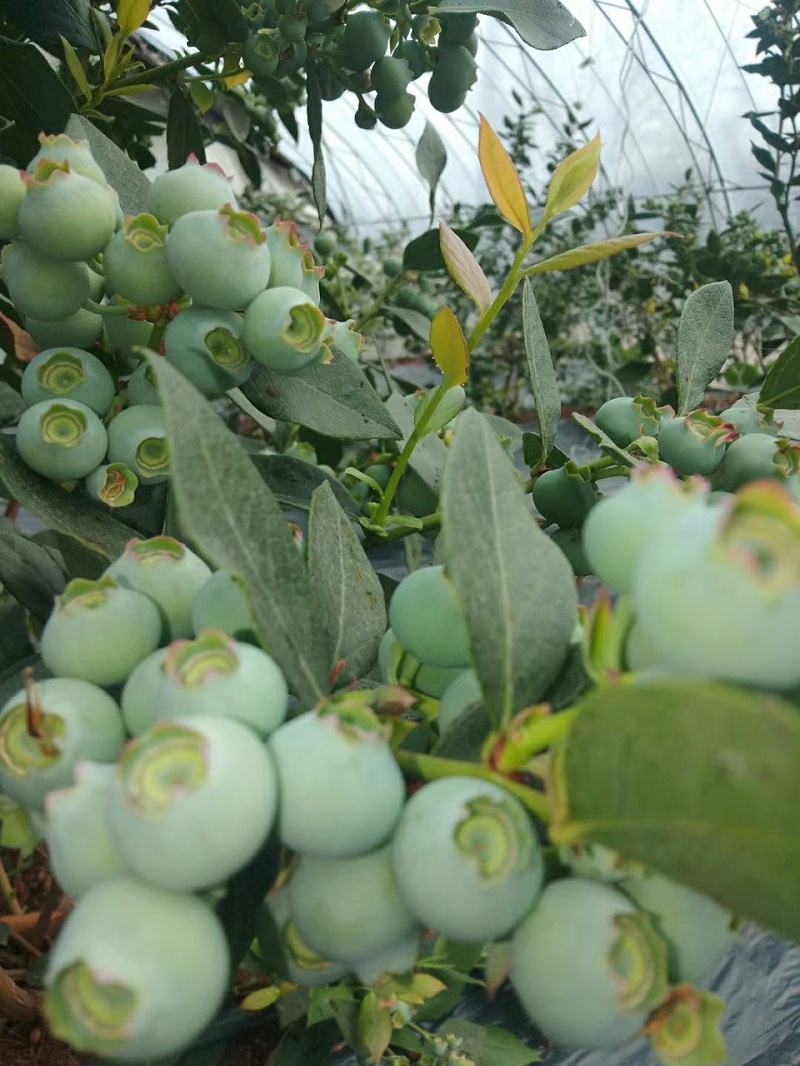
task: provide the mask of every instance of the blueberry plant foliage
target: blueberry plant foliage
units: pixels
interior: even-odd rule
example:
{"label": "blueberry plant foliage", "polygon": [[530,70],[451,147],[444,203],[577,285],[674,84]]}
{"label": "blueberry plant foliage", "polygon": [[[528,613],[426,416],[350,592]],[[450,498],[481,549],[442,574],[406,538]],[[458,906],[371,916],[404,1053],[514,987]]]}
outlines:
{"label": "blueberry plant foliage", "polygon": [[[538,236],[588,193],[599,167],[599,138],[567,156],[553,171],[537,221],[510,155],[484,119],[477,151],[492,203],[519,238],[507,275],[494,287],[466,242],[442,223],[436,251],[472,306],[464,315],[439,306],[426,336],[439,383],[412,396],[366,372],[364,336],[321,310],[323,270],[293,223],[241,211],[221,170],[190,159],[151,182],[84,116],[70,116],[63,131],[43,132],[24,168],[0,166],[0,226],[8,355],[2,364],[0,478],[9,508],[0,529],[0,883],[10,911],[22,911],[4,861],[45,844],[62,903],[42,912],[31,927],[47,948],[38,979],[0,970],[0,1004],[12,1019],[44,1019],[54,1035],[102,1061],[171,1064],[212,1060],[237,1033],[280,1022],[273,1063],[326,1063],[341,1042],[374,1066],[523,1066],[538,1059],[537,1046],[498,1026],[481,1027],[454,1014],[465,987],[510,985],[544,1043],[604,1051],[640,1038],[663,1063],[686,1066],[725,1062],[725,1003],[713,992],[713,976],[744,920],[799,940],[800,664],[800,341],[789,342],[759,389],[717,416],[703,407],[705,391],[729,358],[735,313],[730,284],[712,281],[685,300],[678,332],[675,407],[643,395],[617,397],[580,422],[597,456],[579,464],[557,446],[560,398],[534,286],[540,274],[595,263],[660,235],[631,233],[534,261]],[[510,300],[521,301],[525,354],[540,427],[534,434],[464,404],[472,355]],[[375,562],[395,541],[416,564],[396,583]],[[21,505],[45,528],[30,534],[13,521]]]}

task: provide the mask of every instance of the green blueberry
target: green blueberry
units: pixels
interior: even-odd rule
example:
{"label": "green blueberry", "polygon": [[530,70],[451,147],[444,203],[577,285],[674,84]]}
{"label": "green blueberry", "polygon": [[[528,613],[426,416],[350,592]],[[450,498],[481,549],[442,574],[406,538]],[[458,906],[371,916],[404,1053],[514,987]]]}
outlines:
{"label": "green blueberry", "polygon": [[304,713],[281,726],[271,735],[268,743],[277,771],[281,800],[278,824],[281,840],[294,850],[330,857],[345,857],[361,854],[384,842],[396,825],[405,797],[404,779],[389,747],[386,730],[373,711],[356,701],[341,697],[338,703],[330,702],[315,710]]}
{"label": "green blueberry", "polygon": [[386,127],[392,129],[400,129],[405,127],[408,123],[414,110],[416,101],[413,95],[407,92],[395,97],[388,97],[380,93],[376,96],[375,105],[375,110],[378,120]]}
{"label": "green blueberry", "polygon": [[403,271],[403,262],[401,257],[397,256],[386,256],[382,262],[382,268],[387,277],[392,278],[396,277]]}
{"label": "green blueberry", "polygon": [[41,653],[46,666],[56,675],[81,679],[105,686],[123,683],[135,666],[155,650],[161,641],[162,629],[161,617],[155,603],[142,593],[120,586],[109,576],[93,581],[74,578],[58,598],[41,634]]}
{"label": "green blueberry", "polygon": [[27,406],[55,398],[68,398],[83,403],[101,417],[105,415],[111,406],[116,390],[115,382],[108,370],[98,358],[78,348],[70,347],[52,347],[39,352],[26,367],[21,382],[21,394]]}
{"label": "green blueberry", "polygon": [[230,180],[216,163],[200,164],[193,155],[186,162],[180,167],[158,176],[149,188],[146,203],[146,210],[164,224],[171,226],[186,213],[201,211],[218,211],[227,205],[237,208]]}
{"label": "green blueberry", "polygon": [[721,419],[699,409],[682,418],[675,418],[662,425],[658,439],[660,457],[679,475],[689,475],[698,474],[706,476],[717,470],[723,461],[728,444],[737,437],[735,430]]}
{"label": "green blueberry", "polygon": [[198,304],[219,310],[234,310],[245,307],[267,287],[271,261],[266,235],[255,215],[237,211],[229,204],[218,210],[197,210],[181,216],[172,226],[167,239],[167,252],[169,267],[178,284]]}
{"label": "green blueberry", "polygon": [[160,402],[160,397],[154,375],[150,363],[142,362],[136,368],[128,380],[126,388],[128,404],[132,406],[145,404],[158,406]]}
{"label": "green blueberry", "polygon": [[351,319],[342,322],[328,320],[328,332],[326,343],[337,353],[357,364],[366,345],[366,337],[354,329],[355,321]]}
{"label": "green blueberry", "polygon": [[113,463],[100,465],[85,478],[85,487],[90,496],[109,507],[122,507],[130,505],[133,501],[138,483],[138,476],[123,463]]}
{"label": "green blueberry", "polygon": [[451,44],[465,44],[474,32],[478,24],[478,15],[473,13],[451,13],[439,15],[439,19],[441,26],[440,42]]}
{"label": "green blueberry", "polygon": [[299,289],[282,286],[265,290],[251,302],[245,312],[243,338],[247,349],[257,361],[270,369],[285,373],[296,372],[324,355],[323,344],[327,328],[325,316],[311,297]]}
{"label": "green blueberry", "polygon": [[15,242],[7,245],[2,249],[1,270],[10,298],[20,312],[25,316],[47,322],[64,319],[73,315],[82,308],[89,296],[90,286],[89,269],[85,262],[70,262],[56,261],[40,254],[33,246],[26,242]]}
{"label": "green blueberry", "polygon": [[690,508],[704,505],[705,488],[696,484],[682,486],[672,472],[662,467],[642,467],[634,472],[626,486],[612,495],[604,497],[592,508],[583,527],[583,546],[592,571],[616,592],[630,592],[638,558],[649,542],[663,529],[681,517]]}
{"label": "green blueberry", "polygon": [[192,307],[182,312],[170,321],[164,333],[164,348],[167,361],[173,365],[207,397],[217,397],[247,380],[255,366],[242,338],[244,323],[242,316],[234,312]]}
{"label": "green blueberry", "polygon": [[574,463],[570,462],[564,466],[545,471],[537,477],[532,490],[532,499],[539,512],[548,524],[554,523],[563,528],[574,528],[582,524],[597,500],[597,493],[592,483],[583,479]]}
{"label": "green blueberry", "polygon": [[467,92],[477,79],[477,66],[474,58],[468,49],[461,44],[450,44],[443,41],[441,37],[436,53],[433,77],[454,92]]}
{"label": "green blueberry", "polygon": [[532,822],[519,801],[495,784],[466,777],[447,777],[425,784],[407,801],[391,843],[394,872],[401,895],[419,922],[456,941],[479,942],[502,938],[520,922],[533,904],[542,886],[543,866],[541,851]]}
{"label": "green blueberry", "polygon": [[731,407],[720,412],[720,418],[725,422],[731,424],[740,436],[751,434],[768,434],[777,438],[783,423],[776,422],[775,413],[771,408],[744,401],[739,401]]}
{"label": "green blueberry", "polygon": [[47,792],[44,803],[46,818],[45,839],[47,843],[50,868],[63,891],[74,899],[81,897],[95,885],[128,872],[126,865],[113,844],[106,819],[106,811],[111,784],[115,774],[115,764],[83,761],[75,766],[74,782],[68,787]]}
{"label": "green blueberry", "polygon": [[408,941],[418,930],[417,922],[399,892],[391,861],[391,846],[387,845],[369,853],[349,858],[336,858],[302,855],[289,881],[288,888],[291,913],[299,934],[312,950],[334,961],[353,964]]}
{"label": "green blueberry", "polygon": [[257,628],[252,611],[246,585],[240,577],[226,570],[219,570],[214,572],[197,593],[192,608],[191,615],[193,634],[198,635],[202,629],[211,628],[220,629],[230,637],[250,643],[257,643],[255,636]]}
{"label": "green blueberry", "polygon": [[43,838],[39,824],[43,819],[43,813],[28,810],[21,804],[0,792],[0,847],[18,850],[21,858],[28,858]]}
{"label": "green blueberry", "polygon": [[384,55],[390,40],[390,23],[381,13],[375,10],[367,9],[349,13],[341,43],[340,55],[343,66],[352,71],[364,71]]}
{"label": "green blueberry", "polygon": [[323,260],[329,259],[334,253],[338,246],[338,241],[335,233],[328,231],[322,231],[317,233],[314,239],[314,249]]}
{"label": "green blueberry", "polygon": [[467,668],[470,664],[470,644],[466,625],[453,583],[445,574],[443,566],[428,566],[412,572],[394,590],[389,610],[390,625],[398,641],[418,659],[436,666]]}
{"label": "green blueberry", "polygon": [[291,915],[288,891],[285,886],[267,895],[256,917],[256,933],[263,963],[267,972],[286,977],[293,983],[301,987],[312,987],[333,984],[347,973],[347,964],[332,962],[320,956],[305,944],[298,932]]}
{"label": "green blueberry", "polygon": [[0,710],[0,789],[12,799],[31,809],[42,810],[48,792],[72,785],[76,765],[83,760],[110,762],[117,758],[125,738],[119,707],[109,695],[93,683],[69,677],[57,677],[32,684],[11,697]]}
{"label": "green blueberry", "polygon": [[384,96],[387,102],[405,95],[408,86],[413,79],[413,74],[411,68],[406,60],[400,57],[382,55],[373,65],[370,72],[371,87],[380,95]]}
{"label": "green blueberry", "polygon": [[168,261],[166,242],[168,227],[159,223],[154,215],[147,213],[127,218],[123,227],[112,236],[104,250],[103,265],[108,290],[118,294],[138,307],[167,304],[178,296],[181,291],[171,272]]}
{"label": "green blueberry", "polygon": [[719,473],[719,485],[723,490],[734,492],[748,482],[768,478],[785,479],[797,473],[800,468],[800,447],[792,444],[786,439],[777,438],[770,434],[753,432],[732,441],[728,446]]}
{"label": "green blueberry", "polygon": [[420,954],[420,933],[416,931],[406,939],[364,959],[352,963],[353,970],[360,983],[367,985],[376,985],[384,975],[401,975],[411,973]]}
{"label": "green blueberry", "polygon": [[166,891],[128,876],[102,882],[86,893],[69,914],[50,953],[45,978],[44,1013],[51,1032],[77,1050],[115,1062],[136,1062],[159,1059],[183,1050],[210,1023],[221,1004],[229,981],[230,961],[226,936],[216,915],[204,901],[185,894]]}
{"label": "green blueberry", "polygon": [[92,154],[88,140],[83,139],[75,140],[64,134],[47,135],[41,132],[38,137],[40,148],[25,169],[29,173],[33,173],[42,160],[57,163],[68,162],[73,171],[91,179],[101,186],[107,186],[106,176]]}
{"label": "green blueberry", "polygon": [[107,186],[102,186],[91,179],[71,170],[68,162],[58,164],[43,159],[26,179],[26,195],[19,208],[18,222],[21,235],[42,256],[59,261],[75,261],[91,259],[105,248],[117,227],[117,202]]}
{"label": "green blueberry", "polygon": [[281,47],[281,38],[275,29],[267,27],[250,32],[244,42],[242,49],[242,61],[249,71],[257,77],[270,76],[277,70]]}
{"label": "green blueberry", "polygon": [[61,319],[45,321],[31,317],[25,318],[25,328],[37,346],[42,349],[64,346],[85,349],[97,342],[102,334],[104,323],[101,315],[80,308],[73,314]]}
{"label": "green blueberry", "polygon": [[619,886],[638,906],[650,914],[658,932],[666,942],[669,952],[669,976],[674,983],[686,982],[707,987],[728,950],[736,943],[737,937],[733,927],[734,917],[732,913],[704,895],[649,870],[620,881]]}
{"label": "green blueberry", "polygon": [[270,252],[271,263],[269,281],[269,288],[286,287],[302,289],[307,276],[318,279],[325,271],[316,265],[309,247],[302,239],[297,226],[294,222],[277,219],[272,225],[266,228],[267,241]]}
{"label": "green blueberry", "polygon": [[584,549],[582,528],[558,528],[549,533],[550,538],[561,550],[570,564],[576,577],[583,577],[593,572]]}
{"label": "green blueberry", "polygon": [[378,665],[381,678],[387,684],[399,684],[405,687],[439,699],[451,683],[464,669],[460,667],[441,667],[422,662],[411,655],[398,642],[391,628],[386,631],[379,645]]}
{"label": "green blueberry", "polygon": [[157,695],[164,678],[163,666],[168,648],[163,647],[155,650],[134,667],[126,679],[120,698],[122,714],[127,732],[133,736],[139,736],[157,722]]}
{"label": "green blueberry", "polygon": [[155,695],[157,711],[156,716],[158,720],[190,718],[198,714],[212,714],[240,721],[262,736],[267,736],[281,724],[286,716],[288,701],[287,683],[277,663],[262,649],[232,640],[220,630],[202,630],[197,639],[175,641],[170,647],[162,666],[162,681]]}
{"label": "green blueberry", "polygon": [[146,540],[134,539],[128,542],[123,553],[103,572],[122,586],[133,589],[148,596],[158,607],[166,624],[170,639],[190,636],[192,632],[191,612],[195,596],[210,577],[211,571],[207,564],[187,546],[170,536],[157,536]]}
{"label": "green blueberry", "polygon": [[431,68],[428,55],[422,44],[416,40],[409,38],[400,42],[392,54],[395,57],[401,59],[407,63],[415,80]]}
{"label": "green blueberry", "polygon": [[18,220],[19,210],[25,196],[26,187],[20,170],[6,164],[0,164],[0,240],[16,239],[19,235],[19,224]]}
{"label": "green blueberry", "polygon": [[473,669],[468,669],[461,672],[448,686],[442,695],[437,718],[440,733],[445,732],[471,705],[483,702],[483,695],[479,681]]}
{"label": "green blueberry", "polygon": [[631,901],[616,889],[594,880],[573,877],[549,883],[528,915],[516,929],[512,941],[511,983],[530,1020],[558,1047],[600,1050],[615,1048],[637,1035],[654,1005],[657,989],[663,988],[662,997],[666,994],[666,949],[651,933],[648,937],[639,930],[642,918]]}
{"label": "green blueberry", "polygon": [[684,675],[721,680],[766,689],[788,689],[800,682],[800,662],[796,653],[796,635],[800,629],[800,572],[797,567],[800,533],[796,504],[776,483],[759,482],[743,488],[720,504],[690,510],[682,519],[652,538],[638,559],[631,592],[636,621],[661,664]]}
{"label": "green blueberry", "polygon": [[661,428],[661,415],[667,415],[667,409],[658,409],[652,399],[639,395],[635,397],[623,396],[615,397],[606,402],[596,411],[594,420],[597,426],[620,447],[626,448],[641,436],[657,437]]}
{"label": "green blueberry", "polygon": [[121,411],[113,418],[108,428],[108,458],[110,462],[124,463],[137,474],[142,485],[153,485],[167,481],[170,475],[169,448],[161,408],[155,405],[139,404]]}
{"label": "green blueberry", "polygon": [[[132,318],[124,315],[105,315],[104,320],[106,336],[111,346],[128,356],[140,358],[134,351],[134,347],[148,347],[153,329],[153,324],[143,319]],[[136,311],[134,305],[125,301],[117,295],[113,295],[109,302],[113,305],[126,305],[130,311]]]}
{"label": "green blueberry", "polygon": [[56,400],[50,399],[35,403],[22,414],[17,428],[16,441],[17,450],[26,464],[41,475],[60,481],[78,479],[91,473],[103,460],[108,442],[107,432],[97,415],[87,405],[71,399]]}
{"label": "green blueberry", "polygon": [[[246,726],[229,718],[198,715],[189,720],[158,722],[126,745],[120,757],[107,808],[111,837],[126,863],[137,876],[159,887],[192,892],[221,884],[244,866],[264,844],[275,819],[277,804],[276,772],[263,742]],[[237,781],[244,787],[231,787]]]}

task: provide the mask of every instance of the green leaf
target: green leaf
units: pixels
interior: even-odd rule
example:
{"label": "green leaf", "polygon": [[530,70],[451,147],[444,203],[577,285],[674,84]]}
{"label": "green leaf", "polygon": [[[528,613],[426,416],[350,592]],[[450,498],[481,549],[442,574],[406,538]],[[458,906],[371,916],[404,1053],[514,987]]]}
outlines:
{"label": "green leaf", "polygon": [[36,619],[44,621],[52,611],[54,599],[65,587],[68,576],[62,559],[56,550],[34,542],[18,529],[12,522],[2,519],[0,523],[0,583],[23,606],[29,610]]}
{"label": "green leaf", "polygon": [[[428,434],[419,441],[410,456],[409,465],[422,479],[428,487],[438,494],[441,473],[447,454],[447,446],[436,434]],[[386,407],[394,422],[399,428],[403,446],[414,431],[414,413],[400,393],[395,392],[386,400]]]}
{"label": "green leaf", "polygon": [[10,124],[3,132],[0,142],[20,166],[26,166],[39,149],[38,135],[41,131],[56,133],[63,131],[75,106],[72,95],[37,47],[0,37],[0,95],[3,119]]}
{"label": "green leaf", "polygon": [[434,216],[436,191],[447,161],[447,155],[445,146],[435,127],[426,121],[424,129],[416,148],[415,157],[418,170],[429,187],[429,207],[432,221]]}
{"label": "green leaf", "polygon": [[97,45],[93,31],[90,0],[3,0],[0,4],[0,15],[17,30],[55,55],[59,54],[60,37],[64,37],[72,46],[97,53]]}
{"label": "green leaf", "polygon": [[93,155],[109,182],[119,194],[121,210],[127,215],[135,215],[146,211],[146,203],[150,182],[129,156],[87,119],[74,113],[68,120],[65,132],[74,139],[87,139]]}
{"label": "green leaf", "polygon": [[442,1024],[437,1031],[438,1035],[446,1036],[451,1034],[460,1038],[463,1042],[463,1051],[479,1066],[524,1066],[541,1061],[541,1056],[526,1045],[512,1033],[497,1026],[484,1026],[459,1018],[452,1018]]}
{"label": "green leaf", "polygon": [[252,122],[250,114],[240,101],[238,97],[231,93],[221,93],[217,95],[216,103],[222,113],[229,130],[234,140],[241,145],[245,142],[251,130]]}
{"label": "green leaf", "polygon": [[108,565],[108,560],[102,555],[85,547],[74,538],[51,529],[46,529],[33,534],[31,540],[58,553],[63,562],[69,578],[81,577],[94,580],[100,577]]}
{"label": "green leaf", "polygon": [[353,530],[349,519],[338,503],[330,484],[326,483],[317,488],[312,497],[308,530],[308,565],[320,623],[326,626],[333,645],[331,667],[344,664],[340,675],[342,684],[361,677],[376,663],[379,643],[388,626],[383,592],[378,578]]}
{"label": "green leaf", "polygon": [[523,460],[535,472],[547,463],[549,467],[560,467],[570,461],[570,457],[556,446],[552,447],[546,457],[541,435],[526,430],[523,434]]}
{"label": "green leaf", "polygon": [[559,752],[554,773],[554,820],[550,833],[556,844],[602,843],[705,894],[738,913],[795,940],[800,940],[800,910],[796,894],[800,878],[800,835],[797,830],[797,812],[800,807],[800,716],[794,706],[776,697],[711,682],[676,680],[645,684],[619,684],[596,691],[585,700]]}
{"label": "green leaf", "polygon": [[573,572],[561,550],[542,532],[533,517],[517,472],[484,418],[470,408],[461,415],[443,474],[443,528],[446,568],[453,581],[466,616],[475,665],[494,726],[502,726],[516,712],[536,702],[556,678],[564,660],[578,613]]}
{"label": "green leaf", "polygon": [[190,154],[195,154],[201,163],[206,163],[206,158],[203,132],[194,105],[182,89],[176,88],[171,92],[166,127],[168,166],[170,170],[177,169],[183,165]]}
{"label": "green leaf", "polygon": [[213,564],[239,574],[247,585],[257,626],[293,691],[305,705],[313,705],[328,689],[329,648],[326,636],[317,623],[317,606],[303,560],[295,545],[283,511],[245,451],[196,389],[162,358],[148,357],[157,381],[171,450],[172,483],[181,523],[196,546]]}
{"label": "green leaf", "polygon": [[308,128],[313,150],[313,159],[311,181],[315,205],[317,209],[320,229],[326,214],[326,179],[322,140],[323,125],[322,118],[322,101],[318,70],[315,62],[309,58],[306,64],[306,87]]}
{"label": "green leaf", "polygon": [[[440,229],[436,228],[427,231],[410,241],[405,247],[403,255],[403,270],[413,270],[421,273],[447,270],[447,266],[441,250]],[[471,252],[479,242],[479,234],[465,228],[457,228],[452,231]]]}
{"label": "green leaf", "polygon": [[611,257],[625,250],[641,246],[667,234],[663,232],[651,232],[624,235],[603,241],[576,247],[542,261],[523,271],[526,277],[552,271],[573,269]]}
{"label": "green leaf", "polygon": [[635,466],[636,462],[632,456],[619,446],[588,418],[577,412],[573,412],[572,418],[596,441],[603,453],[612,457],[621,465],[629,467]]}
{"label": "green leaf", "polygon": [[6,382],[0,380],[0,427],[1,427],[15,420],[22,412],[25,406],[19,393]]}
{"label": "green leaf", "polygon": [[341,1041],[339,1030],[334,1022],[323,1023],[307,1028],[303,1019],[286,1030],[269,1058],[270,1066],[330,1066],[332,1059],[334,1045]]}
{"label": "green leaf", "polygon": [[709,283],[697,289],[687,298],[679,324],[677,344],[677,368],[678,414],[683,416],[701,405],[708,384],[717,376],[730,353],[734,328],[734,311],[732,287],[728,281]]}
{"label": "green leaf", "polygon": [[592,184],[599,168],[601,145],[598,133],[591,141],[572,152],[561,161],[553,172],[549,183],[544,210],[537,228],[540,229],[549,220],[573,207],[585,196]]}
{"label": "green leaf", "polygon": [[202,50],[213,51],[221,44],[243,42],[247,36],[249,25],[240,5],[234,0],[179,0],[178,8],[181,19],[186,21],[184,32],[191,43]]}
{"label": "green leaf", "polygon": [[523,283],[522,307],[524,340],[536,414],[539,423],[543,462],[546,461],[555,443],[557,427],[561,417],[561,405],[560,392],[548,343],[531,284],[526,278]]}
{"label": "green leaf", "polygon": [[389,1009],[380,1007],[377,995],[374,990],[369,990],[362,1001],[359,1012],[359,1033],[362,1041],[372,1057],[373,1062],[377,1063],[381,1062],[391,1040],[393,1029]]}
{"label": "green leaf", "polygon": [[791,341],[771,366],[760,389],[758,403],[774,409],[778,408],[800,410],[800,335]]}
{"label": "green leaf", "polygon": [[360,515],[360,508],[340,482],[319,468],[308,462],[286,455],[263,455],[255,454],[251,458],[263,479],[282,506],[306,511],[310,508],[313,491],[324,484],[329,485],[336,499],[343,509],[354,516]]}
{"label": "green leaf", "polygon": [[22,687],[22,669],[37,659],[27,630],[25,609],[20,604],[2,603],[0,607],[0,707]]}
{"label": "green leaf", "polygon": [[383,308],[385,314],[399,321],[409,328],[414,335],[424,343],[428,345],[430,334],[431,320],[421,312],[392,305],[388,305]]}
{"label": "green leaf", "polygon": [[379,397],[359,368],[346,357],[335,354],[333,360],[325,365],[316,363],[293,375],[280,374],[258,366],[242,389],[246,397],[262,412],[276,419],[301,425],[333,438],[354,440],[383,439],[397,439],[399,432]]}
{"label": "green leaf", "polygon": [[274,883],[280,868],[281,846],[277,832],[273,832],[253,858],[227,882],[225,895],[217,904],[215,909],[227,936],[230,952],[232,971],[235,971],[255,937],[256,918],[266,895]]}
{"label": "green leaf", "polygon": [[65,62],[69,71],[83,95],[88,101],[91,97],[92,91],[85,72],[80,60],[74,48],[65,37],[61,36],[61,41]]}
{"label": "green leaf", "polygon": [[[430,341],[432,356],[437,367],[441,372],[448,387],[464,385],[469,377],[469,353],[466,340],[459,322],[452,310],[446,305],[439,309],[431,324]],[[438,428],[431,422],[431,428]]]}
{"label": "green leaf", "polygon": [[487,737],[492,729],[492,722],[484,706],[479,703],[475,703],[462,712],[441,737],[432,749],[432,753],[440,757],[469,762],[480,762],[483,748]]}
{"label": "green leaf", "polygon": [[87,547],[111,559],[121,554],[130,539],[137,536],[136,530],[101,512],[85,498],[66,491],[50,480],[37,475],[19,458],[11,441],[0,437],[0,480],[5,484],[8,494],[50,528],[73,537]]}

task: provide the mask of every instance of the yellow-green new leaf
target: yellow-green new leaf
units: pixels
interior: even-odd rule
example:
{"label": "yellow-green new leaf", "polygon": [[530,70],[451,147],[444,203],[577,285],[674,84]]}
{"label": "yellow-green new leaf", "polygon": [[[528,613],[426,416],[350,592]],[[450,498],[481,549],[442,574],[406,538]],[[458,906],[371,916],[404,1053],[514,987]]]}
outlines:
{"label": "yellow-green new leaf", "polygon": [[393,1033],[393,1028],[389,1010],[380,1006],[378,998],[374,990],[370,990],[365,997],[360,1006],[358,1023],[359,1035],[375,1063],[380,1063],[390,1043]]}
{"label": "yellow-green new leaf", "polygon": [[468,380],[469,356],[466,340],[457,318],[449,307],[445,306],[439,310],[431,324],[430,341],[433,358],[449,386],[462,385]]}
{"label": "yellow-green new leaf", "polygon": [[678,235],[665,231],[660,231],[625,235],[603,241],[576,247],[540,262],[524,271],[524,276],[529,276],[557,270],[567,270],[586,265],[615,255],[622,251],[648,243],[660,237]]}
{"label": "yellow-green new leaf", "polygon": [[257,990],[249,994],[241,1003],[240,1009],[250,1011],[260,1011],[266,1009],[274,1004],[280,997],[283,993],[281,987],[272,985]]}
{"label": "yellow-green new leaf", "polygon": [[593,183],[599,167],[601,146],[599,133],[590,142],[573,152],[560,163],[552,174],[548,189],[544,212],[537,229],[541,229],[551,219],[571,208],[583,198]]}
{"label": "yellow-green new leaf", "polygon": [[492,303],[492,292],[487,278],[471,251],[461,238],[446,224],[446,223],[440,222],[440,248],[449,273],[462,290],[475,302],[481,312],[485,311]]}
{"label": "yellow-green new leaf", "polygon": [[117,16],[120,30],[125,36],[129,36],[141,27],[148,17],[150,9],[150,0],[120,0],[117,10]]}
{"label": "yellow-green new leaf", "polygon": [[498,136],[482,114],[480,120],[479,147],[479,158],[482,171],[490,196],[501,215],[508,223],[528,237],[532,231],[529,207],[521,180],[514,164]]}
{"label": "yellow-green new leaf", "polygon": [[92,90],[88,81],[87,76],[82,66],[79,58],[74,48],[64,36],[59,34],[63,49],[65,62],[71,75],[81,92],[87,100],[92,96]]}

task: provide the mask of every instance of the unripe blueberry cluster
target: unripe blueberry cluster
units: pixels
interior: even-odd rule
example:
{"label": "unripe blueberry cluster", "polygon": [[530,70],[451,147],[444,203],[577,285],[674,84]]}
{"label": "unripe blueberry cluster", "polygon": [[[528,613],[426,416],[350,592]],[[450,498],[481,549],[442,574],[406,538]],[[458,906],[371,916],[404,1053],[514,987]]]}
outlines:
{"label": "unripe blueberry cluster", "polygon": [[[534,822],[519,800],[499,783],[456,775],[426,783],[409,797],[380,711],[399,696],[397,688],[343,692],[285,721],[289,694],[280,668],[254,640],[256,628],[245,589],[234,575],[211,571],[197,554],[166,536],[132,542],[97,581],[74,580],[59,598],[41,636],[41,656],[54,677],[28,686],[0,708],[0,786],[5,800],[29,809],[48,842],[53,874],[77,903],[53,946],[45,980],[45,1014],[53,1031],[81,1051],[122,1062],[167,1056],[183,1048],[210,1022],[223,1000],[233,962],[211,900],[275,833],[288,857],[278,888],[267,892],[256,926],[264,970],[302,985],[332,983],[353,974],[360,985],[375,983],[386,973],[409,973],[426,953],[426,930],[465,944],[512,938],[512,983],[532,1019],[550,1038],[569,1046],[610,1047],[638,1032],[669,992],[668,980],[707,982],[731,941],[730,915],[709,901],[640,868],[568,854],[561,858],[573,873],[545,886],[543,854]],[[391,623],[382,651],[382,672],[400,676],[414,656],[416,683],[427,667],[443,695],[440,720],[482,700],[459,602],[442,567],[426,567],[403,580],[391,598]],[[647,913],[657,916],[663,940],[655,932]]]}
{"label": "unripe blueberry cluster", "polygon": [[[3,196],[0,238],[11,238],[2,253],[2,277],[35,342],[46,348],[28,366],[21,385],[26,406],[16,439],[21,457],[37,472],[63,483],[84,479],[89,494],[114,507],[130,503],[138,484],[155,485],[169,477],[169,454],[156,386],[145,363],[138,363],[141,349],[152,345],[208,398],[216,397],[246,381],[257,363],[282,373],[294,373],[313,362],[330,360],[333,346],[355,359],[360,349],[348,324],[328,320],[320,309],[320,268],[294,223],[278,218],[267,228],[252,214],[238,209],[228,178],[213,164],[201,165],[192,157],[181,167],[158,177],[148,190],[145,213],[122,218],[118,198],[84,143],[62,135],[40,137],[41,149],[23,172],[5,166],[0,173]],[[133,363],[133,372],[122,392],[110,355],[115,349]]]}
{"label": "unripe blueberry cluster", "polygon": [[[349,89],[360,97],[354,121],[362,128],[373,129],[378,122],[390,129],[404,128],[415,109],[415,96],[407,90],[411,82],[430,72],[427,91],[431,106],[442,112],[452,112],[462,106],[477,75],[477,16],[473,14],[430,14],[423,5],[416,5],[413,16],[407,5],[387,0],[371,7],[348,11],[317,0],[301,5],[282,0],[266,0],[251,17],[251,29],[242,47],[242,61],[252,74],[256,88],[263,87],[271,101],[296,100],[304,85],[302,73],[310,54],[314,56],[322,100],[334,100]],[[366,102],[365,92],[376,93],[371,105]]]}

